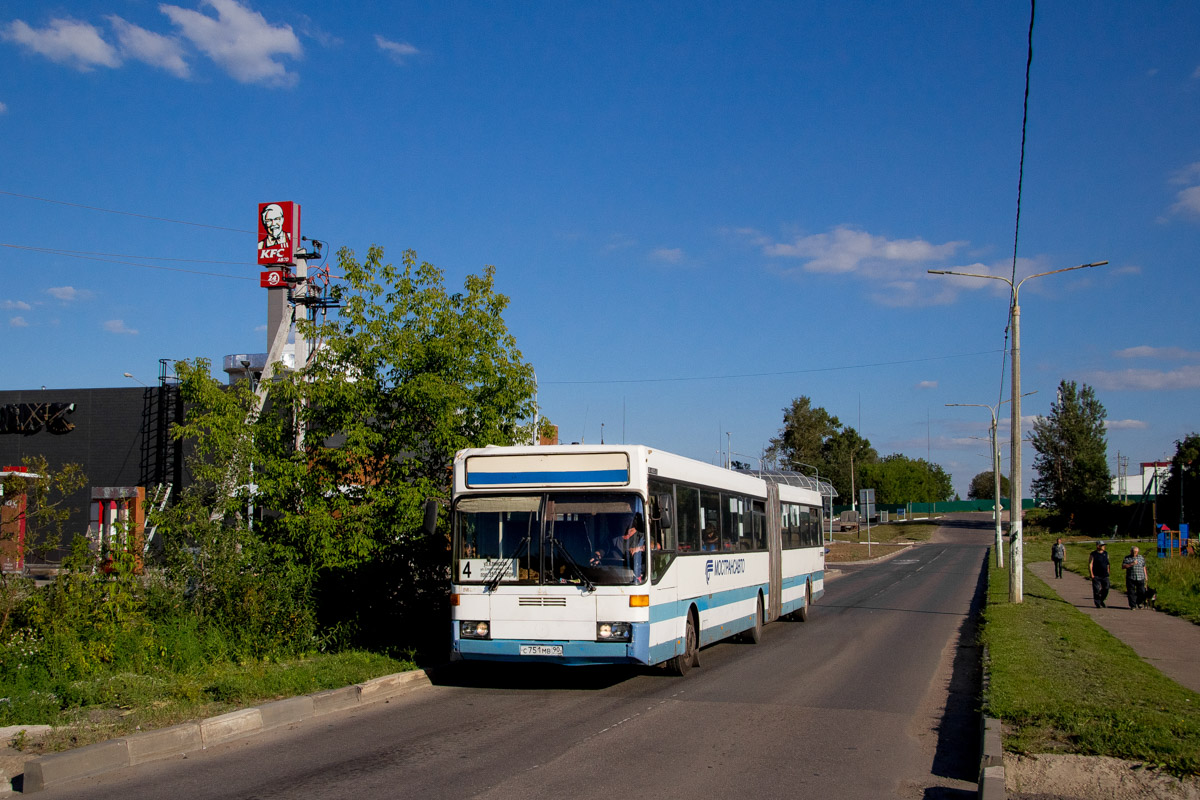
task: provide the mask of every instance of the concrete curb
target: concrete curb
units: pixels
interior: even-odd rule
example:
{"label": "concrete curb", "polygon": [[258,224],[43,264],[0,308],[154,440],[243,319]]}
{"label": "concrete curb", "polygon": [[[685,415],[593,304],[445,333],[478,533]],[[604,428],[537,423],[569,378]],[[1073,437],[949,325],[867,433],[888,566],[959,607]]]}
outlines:
{"label": "concrete curb", "polygon": [[[1002,741],[1002,723],[999,719],[983,716],[981,720],[981,760],[977,795],[980,800],[1006,800],[1006,780]],[[990,655],[986,644],[982,653],[983,669],[981,698],[985,703],[990,690]]]}
{"label": "concrete curb", "polygon": [[348,709],[390,698],[420,686],[430,685],[429,677],[423,669],[384,676],[347,687],[271,702],[262,706],[239,710],[218,716],[90,745],[33,759],[26,763],[22,788],[23,793],[35,792],[72,781],[143,763],[203,749],[325,714]]}

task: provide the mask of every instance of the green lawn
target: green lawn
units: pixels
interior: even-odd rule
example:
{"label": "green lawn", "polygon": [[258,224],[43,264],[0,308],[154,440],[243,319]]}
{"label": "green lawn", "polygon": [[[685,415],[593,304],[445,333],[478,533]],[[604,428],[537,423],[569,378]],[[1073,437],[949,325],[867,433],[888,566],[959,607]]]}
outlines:
{"label": "green lawn", "polygon": [[[1200,695],[1178,685],[1138,657],[1135,652],[1068,603],[1027,570],[1025,577],[1025,602],[1015,605],[1008,602],[1008,570],[992,568],[989,572],[988,597],[982,636],[990,655],[990,681],[983,713],[1005,721],[1005,749],[1023,753],[1070,753],[1111,756],[1160,766],[1177,774],[1200,774]],[[1069,562],[1078,565],[1079,547],[1069,549]],[[1081,546],[1086,567],[1086,546]]]}

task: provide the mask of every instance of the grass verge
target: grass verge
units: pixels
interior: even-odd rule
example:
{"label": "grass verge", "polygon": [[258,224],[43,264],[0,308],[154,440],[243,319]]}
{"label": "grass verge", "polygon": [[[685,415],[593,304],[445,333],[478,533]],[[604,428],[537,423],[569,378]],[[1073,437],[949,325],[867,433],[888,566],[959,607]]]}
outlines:
{"label": "grass verge", "polygon": [[283,660],[215,664],[184,675],[159,669],[143,673],[105,673],[67,686],[68,697],[7,697],[0,702],[36,704],[39,700],[60,709],[47,720],[55,728],[39,742],[22,745],[25,752],[52,752],[215,715],[265,702],[349,685],[384,675],[415,669],[414,663],[358,651]]}
{"label": "grass verge", "polygon": [[864,560],[885,555],[893,551],[895,545],[928,541],[939,526],[936,522],[914,522],[882,525],[872,525],[870,529],[870,538],[873,545],[885,545],[879,548],[872,547],[868,556],[867,531],[865,525],[857,532],[835,534],[834,542],[828,546],[827,561],[833,563],[844,563]]}
{"label": "grass verge", "polygon": [[1008,569],[989,569],[988,595],[982,637],[990,652],[990,685],[983,712],[1005,722],[1005,748],[1019,753],[1067,753],[1108,756],[1144,762],[1180,775],[1200,774],[1200,695],[1176,684],[1138,657],[1135,652],[1054,593],[1047,585],[1026,570],[1024,603],[1008,603]]}

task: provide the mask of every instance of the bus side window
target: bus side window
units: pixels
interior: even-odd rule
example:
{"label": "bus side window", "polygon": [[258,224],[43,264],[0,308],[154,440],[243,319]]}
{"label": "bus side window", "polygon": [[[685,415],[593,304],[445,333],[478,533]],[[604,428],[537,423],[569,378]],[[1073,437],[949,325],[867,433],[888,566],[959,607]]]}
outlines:
{"label": "bus side window", "polygon": [[758,550],[766,549],[766,541],[765,537],[766,525],[765,503],[760,500],[753,500],[751,505],[752,523],[752,531],[753,549]]}
{"label": "bus side window", "polygon": [[676,485],[675,490],[676,507],[674,511],[676,531],[679,552],[695,552],[700,550],[700,492],[696,488],[680,485]]}
{"label": "bus side window", "polygon": [[711,490],[700,490],[701,521],[703,530],[715,533],[715,543],[704,543],[705,548],[719,551],[724,549],[724,544],[729,542],[722,537],[721,524],[721,496],[719,492]]}

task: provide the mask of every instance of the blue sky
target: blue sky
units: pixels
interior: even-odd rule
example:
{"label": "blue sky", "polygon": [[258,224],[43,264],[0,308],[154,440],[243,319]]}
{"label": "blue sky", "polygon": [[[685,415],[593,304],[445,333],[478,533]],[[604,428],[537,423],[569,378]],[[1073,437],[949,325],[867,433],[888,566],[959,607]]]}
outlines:
{"label": "blue sky", "polygon": [[[91,0],[67,3],[7,2],[0,10],[0,386],[9,389],[128,386],[124,371],[152,384],[160,360],[265,352],[266,290],[258,287],[254,232],[258,202],[292,200],[303,205],[303,233],[362,253],[375,242],[396,261],[405,247],[443,268],[452,287],[490,263],[511,303],[506,320],[540,379],[539,403],[570,442],[637,441],[711,461],[727,445],[744,461],[762,452],[792,398],[803,394],[867,436],[879,452],[931,458],[950,471],[960,492],[987,465],[987,410],[945,407],[945,403],[996,403],[1009,384],[1002,362],[1008,291],[1002,282],[927,275],[928,268],[1011,275],[1029,13],[1028,3],[355,3]],[[1031,280],[1021,289],[1023,386],[1025,416],[1048,412],[1060,379],[1092,384],[1109,413],[1109,452],[1137,463],[1170,456],[1176,439],[1200,428],[1200,336],[1196,328],[1200,200],[1200,4],[1042,2],[1035,22],[1017,276],[1107,259],[1108,266]]]}

